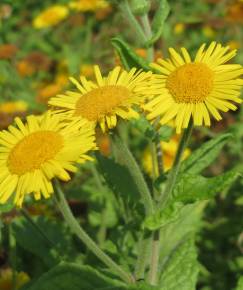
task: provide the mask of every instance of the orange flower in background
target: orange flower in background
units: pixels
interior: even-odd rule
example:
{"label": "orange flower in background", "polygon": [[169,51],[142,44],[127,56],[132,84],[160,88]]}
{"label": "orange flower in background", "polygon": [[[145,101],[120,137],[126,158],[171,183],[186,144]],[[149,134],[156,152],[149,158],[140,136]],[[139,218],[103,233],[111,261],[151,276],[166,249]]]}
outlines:
{"label": "orange flower in background", "polygon": [[33,20],[33,24],[34,28],[40,29],[49,27],[54,26],[56,25],[67,17],[69,13],[69,11],[67,7],[63,5],[55,5],[48,8],[42,12]]}
{"label": "orange flower in background", "polygon": [[243,23],[243,2],[241,1],[237,1],[230,5],[229,5],[227,10],[226,17],[229,22],[236,23]]}
{"label": "orange flower in background", "polygon": [[30,281],[29,275],[24,272],[17,272],[16,275],[15,287],[14,289],[13,279],[13,273],[12,269],[8,268],[9,269],[2,269],[0,272],[0,289],[3,290],[10,290],[15,289],[18,290],[28,282]]}
{"label": "orange flower in background", "polygon": [[102,9],[100,9],[95,12],[95,16],[97,20],[103,20],[108,17],[111,13],[112,11],[112,7],[110,6],[107,7]]}
{"label": "orange flower in background", "polygon": [[64,86],[58,83],[50,83],[52,84],[47,84],[43,85],[38,89],[37,96],[36,98],[38,102],[46,104],[50,98],[54,97],[58,94],[62,92],[63,87]]}
{"label": "orange flower in background", "polygon": [[80,75],[82,75],[88,78],[89,78],[94,76],[94,70],[93,65],[89,64],[82,64],[80,67]]}
{"label": "orange flower in background", "polygon": [[98,148],[102,155],[107,156],[109,156],[111,152],[111,142],[110,138],[108,134],[102,132],[101,130],[97,129],[96,132],[96,141]]}
{"label": "orange flower in background", "polygon": [[9,59],[13,58],[16,54],[18,50],[18,48],[13,44],[3,44],[1,45],[0,46],[0,59]]}
{"label": "orange flower in background", "polygon": [[48,71],[51,67],[53,63],[52,62],[48,56],[43,53],[38,51],[34,51],[21,60],[16,64],[16,68],[20,76],[24,77],[31,76],[38,71],[42,70],[43,71]]}
{"label": "orange flower in background", "polygon": [[19,112],[26,112],[28,108],[28,104],[24,101],[18,100],[20,101],[12,101],[1,103],[0,104],[0,112],[4,113],[11,114]]}

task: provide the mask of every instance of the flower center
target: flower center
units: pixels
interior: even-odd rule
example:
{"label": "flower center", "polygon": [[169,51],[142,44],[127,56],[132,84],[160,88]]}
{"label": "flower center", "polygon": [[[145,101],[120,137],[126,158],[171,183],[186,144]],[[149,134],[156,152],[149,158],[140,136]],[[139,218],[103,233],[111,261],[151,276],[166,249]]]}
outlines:
{"label": "flower center", "polygon": [[124,101],[128,99],[130,95],[130,91],[125,87],[121,86],[109,85],[110,86],[99,87],[101,88],[94,89],[81,97],[77,102],[75,111],[73,116],[81,116],[91,121],[98,121],[99,118],[107,114],[112,113],[113,109],[121,105]]}
{"label": "flower center", "polygon": [[208,96],[212,90],[213,86],[213,72],[205,64],[201,63],[190,63],[182,66],[177,69],[169,75],[167,81],[166,86],[174,98],[175,102],[180,103],[197,103],[205,101]]}
{"label": "flower center", "polygon": [[8,160],[8,165],[9,169],[12,174],[16,174],[20,176],[28,172],[30,172],[36,169],[40,169],[42,164],[47,161],[55,157],[56,154],[62,149],[63,145],[63,140],[62,136],[55,132],[49,131],[38,131],[40,132],[35,132],[25,137],[18,143],[14,147],[10,153]]}

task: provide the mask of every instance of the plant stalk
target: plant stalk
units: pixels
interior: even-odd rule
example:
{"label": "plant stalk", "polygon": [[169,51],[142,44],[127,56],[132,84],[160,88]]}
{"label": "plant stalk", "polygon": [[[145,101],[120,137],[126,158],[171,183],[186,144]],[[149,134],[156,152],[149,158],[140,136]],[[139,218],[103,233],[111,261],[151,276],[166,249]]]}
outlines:
{"label": "plant stalk", "polygon": [[118,275],[121,279],[127,283],[132,284],[130,283],[135,283],[133,276],[126,272],[115,262],[106,254],[102,251],[99,247],[89,236],[83,229],[77,221],[73,215],[60,186],[57,180],[55,182],[56,195],[55,198],[58,206],[65,220],[71,229],[79,238],[93,254],[97,256],[105,265]]}
{"label": "plant stalk", "polygon": [[172,168],[169,174],[168,180],[164,191],[160,198],[158,206],[158,209],[161,211],[166,205],[170,197],[174,187],[179,171],[181,163],[181,159],[189,140],[193,129],[193,122],[192,118],[191,118],[187,129],[185,129],[181,138],[177,152],[175,158]]}
{"label": "plant stalk", "polygon": [[142,173],[135,159],[132,154],[128,148],[117,134],[115,133],[112,137],[112,139],[113,145],[119,154],[123,158],[122,160],[125,165],[129,171],[141,195],[142,200],[145,208],[146,216],[151,215],[154,211],[154,206],[150,191],[145,181]]}

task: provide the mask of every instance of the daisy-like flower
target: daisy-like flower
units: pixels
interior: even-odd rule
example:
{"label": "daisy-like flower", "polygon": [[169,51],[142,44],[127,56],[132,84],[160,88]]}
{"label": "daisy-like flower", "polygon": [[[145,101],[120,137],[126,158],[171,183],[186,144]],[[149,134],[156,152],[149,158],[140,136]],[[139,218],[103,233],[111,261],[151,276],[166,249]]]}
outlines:
{"label": "daisy-like flower", "polygon": [[105,0],[76,0],[71,2],[70,2],[69,6],[74,9],[78,11],[84,12],[95,11],[99,10],[100,9],[104,9],[109,7],[109,3]]}
{"label": "daisy-like flower", "polygon": [[204,125],[211,126],[210,114],[218,121],[222,119],[219,111],[227,112],[229,110],[235,110],[238,108],[231,102],[241,103],[240,94],[240,90],[243,84],[243,80],[239,78],[243,73],[243,69],[241,65],[235,64],[224,64],[236,55],[236,50],[228,51],[230,47],[223,47],[213,41],[205,51],[205,43],[200,47],[193,62],[186,48],[181,48],[182,56],[172,48],[169,49],[172,58],[167,60],[158,59],[157,63],[153,63],[151,66],[162,74],[157,77],[160,79],[162,88],[160,96],[156,97],[145,105],[145,109],[149,111],[148,118],[153,119],[159,116],[161,119],[161,124],[166,124],[173,120],[178,134],[182,128],[187,128],[192,115],[194,125],[199,126]]}
{"label": "daisy-like flower", "polygon": [[67,7],[63,5],[54,5],[41,12],[33,21],[33,26],[38,29],[46,28],[49,27],[54,26],[56,25],[67,17],[69,13],[69,11]]}
{"label": "daisy-like flower", "polygon": [[115,127],[117,123],[117,116],[126,119],[136,118],[140,115],[134,110],[134,105],[139,105],[143,103],[146,98],[154,94],[156,90],[153,86],[152,72],[144,72],[138,71],[134,68],[128,72],[118,67],[114,68],[108,75],[107,77],[102,77],[99,67],[95,65],[94,69],[96,80],[96,82],[88,81],[83,75],[80,78],[81,83],[73,78],[70,78],[71,82],[77,87],[78,92],[69,91],[63,95],[59,95],[50,99],[49,104],[53,106],[61,108],[60,112],[70,118],[74,117],[83,118],[95,124],[99,123],[102,131]]}
{"label": "daisy-like flower", "polygon": [[5,203],[15,192],[14,202],[17,206],[21,206],[24,198],[27,195],[33,193],[36,200],[42,197],[49,198],[53,191],[51,180],[55,177],[67,182],[70,178],[69,172],[76,172],[75,163],[81,163],[91,158],[85,154],[95,148],[95,140],[93,127],[86,120],[69,122],[68,124],[63,123],[58,116],[48,112],[42,117],[28,116],[26,124],[23,124],[21,120],[17,117],[15,120],[17,126],[10,125],[7,130],[0,132],[0,203]]}

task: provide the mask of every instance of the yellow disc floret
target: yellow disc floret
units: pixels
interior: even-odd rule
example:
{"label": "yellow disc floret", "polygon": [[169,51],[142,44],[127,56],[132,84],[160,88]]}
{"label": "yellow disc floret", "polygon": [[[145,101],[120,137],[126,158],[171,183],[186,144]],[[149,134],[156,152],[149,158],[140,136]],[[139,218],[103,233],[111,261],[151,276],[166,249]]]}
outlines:
{"label": "yellow disc floret", "polygon": [[49,160],[54,158],[57,153],[62,149],[63,145],[63,139],[61,135],[56,132],[48,131],[38,131],[40,132],[35,132],[25,137],[18,143],[15,146],[11,151],[9,155],[8,162],[9,169],[12,174],[16,174],[20,176],[25,173],[30,172],[36,169],[41,169],[42,164]]}
{"label": "yellow disc floret", "polygon": [[101,117],[112,112],[113,109],[121,105],[122,105],[123,101],[129,99],[130,93],[128,89],[124,87],[120,86],[110,86],[106,86],[95,89],[89,92],[83,96],[77,101],[74,116],[81,116],[91,121],[97,121]]}
{"label": "yellow disc floret", "polygon": [[213,86],[213,74],[212,70],[208,68],[205,64],[201,63],[190,63],[182,66],[178,68],[173,72],[169,75],[166,83],[166,87],[167,87],[177,103],[196,103],[205,101],[208,96],[212,90]]}

